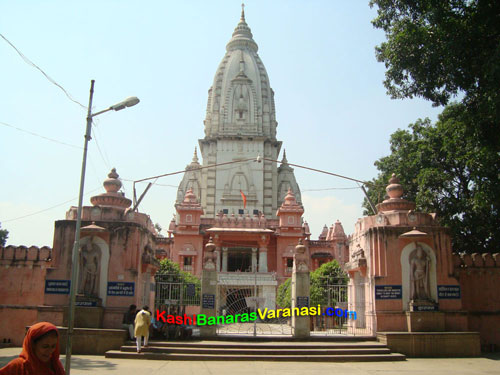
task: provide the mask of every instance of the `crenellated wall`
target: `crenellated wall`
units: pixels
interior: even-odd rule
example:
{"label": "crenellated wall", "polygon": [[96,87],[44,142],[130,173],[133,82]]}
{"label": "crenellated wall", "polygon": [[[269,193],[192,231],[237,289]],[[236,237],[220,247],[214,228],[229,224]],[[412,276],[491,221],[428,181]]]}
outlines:
{"label": "crenellated wall", "polygon": [[453,253],[454,273],[459,282],[461,288],[462,308],[467,311],[468,327],[470,331],[476,331],[480,332],[481,338],[481,343],[483,351],[496,351],[500,350],[500,295],[499,291],[500,281],[500,253],[492,254],[461,254]]}
{"label": "crenellated wall", "polygon": [[26,325],[30,325],[38,321],[38,306],[43,304],[46,271],[52,265],[52,249],[46,246],[39,248],[35,246],[28,247],[24,246],[9,246],[0,248],[0,302],[0,340],[9,339],[16,345],[21,345],[24,335]]}

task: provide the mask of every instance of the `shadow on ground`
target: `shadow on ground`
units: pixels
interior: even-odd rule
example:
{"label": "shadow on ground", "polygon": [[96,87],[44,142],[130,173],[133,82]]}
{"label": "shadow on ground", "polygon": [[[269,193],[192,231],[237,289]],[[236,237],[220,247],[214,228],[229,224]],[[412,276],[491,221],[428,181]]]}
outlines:
{"label": "shadow on ground", "polygon": [[496,360],[499,361],[500,359],[500,352],[495,352],[493,353],[484,353],[483,352],[482,357],[492,360]]}
{"label": "shadow on ground", "polygon": [[[106,360],[100,360],[93,358],[85,358],[85,356],[80,356],[76,357],[72,356],[71,361],[71,368],[73,369],[86,370],[90,370],[95,369],[93,370],[104,369],[116,369],[117,365],[110,362]],[[65,359],[62,355],[61,362],[65,365]]]}
{"label": "shadow on ground", "polygon": [[[116,369],[117,365],[109,362],[106,360],[101,360],[93,358],[85,358],[85,356],[81,356],[75,357],[74,355],[71,359],[71,367],[75,369],[85,370],[112,369]],[[0,356],[0,368],[4,367],[7,363],[16,358],[20,355],[12,355],[10,356]],[[65,358],[63,354],[60,358],[64,366],[65,363]]]}

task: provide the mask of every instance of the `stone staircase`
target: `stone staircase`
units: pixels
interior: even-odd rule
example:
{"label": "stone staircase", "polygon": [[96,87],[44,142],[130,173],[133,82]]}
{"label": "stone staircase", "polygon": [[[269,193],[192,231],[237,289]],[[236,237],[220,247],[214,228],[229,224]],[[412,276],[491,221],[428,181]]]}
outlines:
{"label": "stone staircase", "polygon": [[375,341],[358,340],[326,341],[235,341],[207,341],[203,340],[197,341],[152,341],[147,348],[142,348],[142,353],[136,353],[136,347],[130,341],[129,345],[122,346],[120,351],[112,350],[105,353],[105,358],[119,358],[190,361],[194,360],[203,361],[265,361],[330,362],[369,361],[403,361],[407,358],[403,354],[392,353],[386,346]]}

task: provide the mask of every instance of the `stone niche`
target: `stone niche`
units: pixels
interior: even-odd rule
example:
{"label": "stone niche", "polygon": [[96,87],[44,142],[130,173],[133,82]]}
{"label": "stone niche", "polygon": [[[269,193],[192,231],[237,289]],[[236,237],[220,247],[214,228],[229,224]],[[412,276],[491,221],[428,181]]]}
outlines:
{"label": "stone niche", "polygon": [[420,242],[412,242],[404,247],[401,253],[402,293],[403,311],[437,311],[437,305],[436,255],[431,247],[424,243]]}

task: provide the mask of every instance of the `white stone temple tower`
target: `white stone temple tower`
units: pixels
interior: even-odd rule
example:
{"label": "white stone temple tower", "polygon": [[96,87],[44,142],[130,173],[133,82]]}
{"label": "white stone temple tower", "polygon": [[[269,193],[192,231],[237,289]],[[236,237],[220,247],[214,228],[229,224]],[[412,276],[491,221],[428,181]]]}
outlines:
{"label": "white stone temple tower", "polygon": [[[216,72],[212,86],[209,90],[206,117],[204,121],[205,137],[199,140],[203,166],[253,158],[259,156],[275,160],[279,157],[282,142],[277,140],[276,133],[277,125],[273,92],[271,88],[266,70],[257,52],[258,47],[245,20],[244,10],[242,10],[241,18],[226,48],[226,53]],[[278,167],[277,163],[265,161],[261,163],[252,162],[238,163],[198,171],[192,170],[200,166],[196,151],[193,160],[178,189],[177,203],[182,202],[187,190],[191,188],[200,201],[204,211],[204,217],[214,217],[220,210],[229,214],[243,213],[243,201],[240,191],[246,195],[247,203],[244,213],[255,214],[258,210],[270,218],[275,218],[276,211],[281,204],[289,188],[293,191],[298,202],[301,202],[300,190],[296,182],[292,168],[287,164]],[[285,155],[282,162],[286,163]]]}

